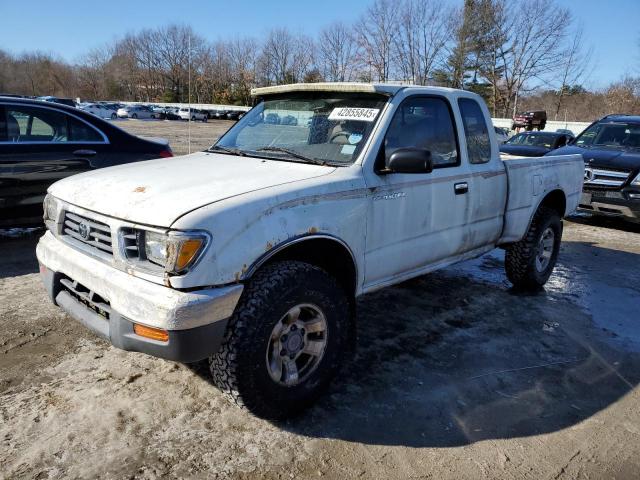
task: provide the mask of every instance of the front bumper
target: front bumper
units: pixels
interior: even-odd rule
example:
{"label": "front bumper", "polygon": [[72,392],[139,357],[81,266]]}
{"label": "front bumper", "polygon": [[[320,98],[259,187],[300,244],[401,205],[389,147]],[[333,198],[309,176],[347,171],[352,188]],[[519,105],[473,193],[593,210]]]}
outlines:
{"label": "front bumper", "polygon": [[578,210],[595,214],[613,217],[621,217],[636,222],[640,221],[640,194],[634,191],[630,192],[622,191],[583,191],[578,207]]}
{"label": "front bumper", "polygon": [[[159,357],[182,362],[192,362],[204,359],[217,351],[223,339],[228,319],[234,311],[243,289],[242,284],[185,292],[179,291],[138,278],[116,269],[105,263],[76,250],[47,232],[40,240],[36,250],[42,278],[46,289],[53,302],[64,309],[71,316],[117,347],[126,350],[143,352]],[[133,324],[137,324],[166,330],[170,338],[165,342],[148,339],[134,333]]]}

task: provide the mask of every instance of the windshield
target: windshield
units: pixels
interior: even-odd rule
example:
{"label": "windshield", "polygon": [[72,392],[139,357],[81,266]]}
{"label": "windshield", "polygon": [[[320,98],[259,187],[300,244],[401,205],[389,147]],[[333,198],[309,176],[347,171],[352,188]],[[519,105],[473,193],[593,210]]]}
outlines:
{"label": "windshield", "polygon": [[551,148],[556,138],[555,136],[547,134],[518,134],[510,139],[505,143],[513,145],[534,146],[539,146],[544,147]]}
{"label": "windshield", "polygon": [[233,153],[238,155],[262,157],[280,160],[344,166],[352,164],[356,159],[372,130],[387,100],[385,96],[377,94],[343,93],[332,92],[301,92],[265,98],[233,126],[210,150]]}
{"label": "windshield", "polygon": [[617,148],[640,148],[640,124],[626,123],[596,123],[587,128],[575,141],[576,146],[591,147],[595,146]]}

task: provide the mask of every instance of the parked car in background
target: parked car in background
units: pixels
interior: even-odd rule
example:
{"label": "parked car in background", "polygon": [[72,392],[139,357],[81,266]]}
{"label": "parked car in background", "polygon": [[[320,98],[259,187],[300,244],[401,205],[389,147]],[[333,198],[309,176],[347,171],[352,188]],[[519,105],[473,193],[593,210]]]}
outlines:
{"label": "parked car in background", "polygon": [[[378,84],[317,84],[256,88],[257,105],[206,151],[179,158],[93,172],[52,184],[47,199],[47,230],[36,247],[43,281],[50,300],[116,347],[187,363],[208,359],[214,383],[234,402],[265,418],[292,416],[318,398],[345,363],[356,336],[355,305],[359,296],[483,254],[497,247],[505,249],[505,274],[516,288],[538,290],[549,279],[556,262],[562,237],[562,218],[576,208],[582,186],[583,161],[579,155],[500,161],[489,112],[481,97],[463,90]],[[265,123],[273,112],[313,120],[309,128]],[[68,218],[90,233],[80,239],[69,233]],[[99,245],[89,237],[96,229],[106,238]]]}
{"label": "parked car in background", "polygon": [[73,107],[76,107],[76,102],[73,100],[69,98],[62,98],[51,96],[43,96],[39,97],[35,97],[39,100],[48,102],[57,103]]}
{"label": "parked car in background", "polygon": [[219,109],[214,112],[214,118],[217,119],[226,119],[226,116],[229,111],[224,109]]}
{"label": "parked car in background", "polygon": [[84,104],[78,107],[80,109],[87,112],[102,118],[116,119],[117,115],[116,110],[113,109],[104,104],[96,103],[91,103],[87,104]]}
{"label": "parked car in background", "polygon": [[143,105],[129,105],[118,109],[117,114],[117,118],[147,119],[152,119],[156,118],[156,114],[149,108]]}
{"label": "parked car in background", "polygon": [[100,104],[117,112],[117,110],[126,106],[126,105],[119,103],[101,101],[96,103]]}
{"label": "parked car in background", "polygon": [[164,117],[165,119],[170,120],[182,120],[180,116],[178,115],[179,109],[178,107],[169,107],[165,109]]}
{"label": "parked car in background", "polygon": [[600,215],[619,217],[631,221],[640,222],[640,116],[615,114],[606,116],[590,125],[569,145],[548,153],[552,155],[580,153],[585,161],[584,183],[583,192],[578,209]]}
{"label": "parked car in background", "polygon": [[575,137],[575,133],[571,130],[567,129],[558,129],[557,128],[556,133],[561,133],[569,135],[572,137]]}
{"label": "parked car in background", "polygon": [[208,119],[208,115],[204,111],[197,109],[185,107],[181,107],[178,112],[178,116],[183,120],[199,121],[206,122]]}
{"label": "parked car in background", "polygon": [[523,128],[528,131],[530,131],[535,129],[539,131],[544,129],[546,126],[547,118],[546,111],[527,111],[529,112],[518,113],[513,119],[511,130]]}
{"label": "parked car in background", "polygon": [[[39,101],[0,97],[0,228],[42,224],[42,201],[49,185],[62,178],[78,173],[103,167],[162,157],[173,156],[168,143],[162,139],[153,141],[131,135],[113,124],[85,111],[60,104]],[[92,188],[89,184],[82,188]]]}
{"label": "parked car in background", "polygon": [[494,127],[495,134],[499,144],[502,144],[506,142],[510,137],[510,132],[508,129],[500,127]]}
{"label": "parked car in background", "polygon": [[573,135],[563,133],[551,132],[521,132],[512,137],[499,147],[500,153],[518,156],[536,157],[543,156],[553,150],[564,146],[574,139]]}
{"label": "parked car in background", "polygon": [[265,117],[264,122],[267,124],[272,124],[277,125],[281,123],[281,121],[280,116],[276,113],[267,113]]}
{"label": "parked car in background", "polygon": [[244,115],[243,111],[236,110],[232,110],[227,113],[226,117],[228,120],[232,120],[236,121],[240,119]]}
{"label": "parked car in background", "polygon": [[166,107],[162,106],[154,105],[149,105],[148,108],[153,112],[158,115],[158,118],[160,118],[160,114],[162,114],[166,111]]}

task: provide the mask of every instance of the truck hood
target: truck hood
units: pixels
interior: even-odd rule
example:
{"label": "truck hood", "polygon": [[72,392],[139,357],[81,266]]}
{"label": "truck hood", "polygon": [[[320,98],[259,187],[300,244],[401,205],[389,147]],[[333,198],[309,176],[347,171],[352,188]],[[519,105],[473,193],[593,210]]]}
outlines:
{"label": "truck hood", "polygon": [[636,150],[627,151],[614,149],[592,148],[583,148],[575,146],[567,146],[552,151],[548,155],[582,154],[585,164],[593,167],[600,168],[607,168],[622,169],[634,171],[640,168],[640,152]]}
{"label": "truck hood", "polygon": [[163,227],[168,227],[181,216],[202,206],[243,194],[279,185],[296,182],[332,173],[336,167],[323,166],[204,152],[200,152],[188,156],[165,158],[110,167],[76,175],[57,182],[49,188],[49,192],[55,197],[74,205],[106,215],[138,223]]}

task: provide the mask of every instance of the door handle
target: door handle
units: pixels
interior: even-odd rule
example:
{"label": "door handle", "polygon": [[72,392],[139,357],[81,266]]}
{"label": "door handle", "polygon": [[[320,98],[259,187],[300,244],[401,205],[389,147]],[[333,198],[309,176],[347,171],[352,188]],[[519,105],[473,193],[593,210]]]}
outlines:
{"label": "door handle", "polygon": [[73,152],[73,155],[77,156],[90,157],[94,156],[98,153],[96,151],[87,149],[81,149]]}
{"label": "door handle", "polygon": [[460,182],[462,183],[458,183],[454,184],[454,191],[456,195],[464,194],[468,192],[468,183],[466,182]]}

